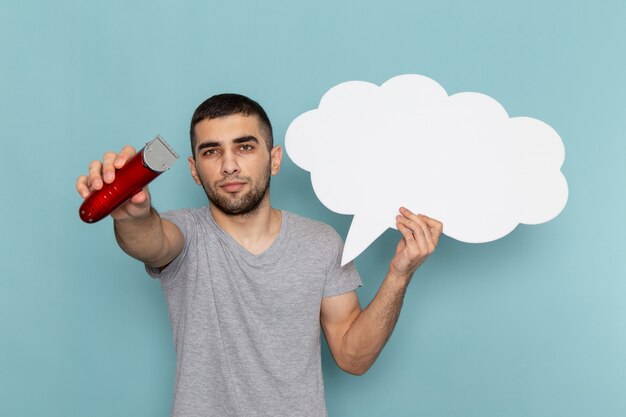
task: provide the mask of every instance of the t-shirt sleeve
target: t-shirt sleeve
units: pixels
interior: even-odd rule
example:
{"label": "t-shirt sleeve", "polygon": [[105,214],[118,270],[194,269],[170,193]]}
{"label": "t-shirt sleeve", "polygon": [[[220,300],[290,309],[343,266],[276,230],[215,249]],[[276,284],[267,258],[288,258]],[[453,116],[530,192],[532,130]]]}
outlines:
{"label": "t-shirt sleeve", "polygon": [[327,273],[323,297],[330,297],[350,292],[363,285],[362,281],[352,261],[342,267],[341,264],[341,259],[343,251],[343,242],[340,236],[333,230],[333,235],[334,245],[332,245],[333,253],[331,256],[331,262]]}
{"label": "t-shirt sleeve", "polygon": [[170,282],[176,279],[179,274],[181,266],[189,251],[191,236],[192,238],[193,222],[193,215],[188,209],[182,209],[159,213],[162,219],[170,221],[178,227],[184,236],[184,246],[179,255],[168,265],[161,271],[157,268],[152,267],[145,265],[146,271],[150,277],[161,280],[163,282]]}

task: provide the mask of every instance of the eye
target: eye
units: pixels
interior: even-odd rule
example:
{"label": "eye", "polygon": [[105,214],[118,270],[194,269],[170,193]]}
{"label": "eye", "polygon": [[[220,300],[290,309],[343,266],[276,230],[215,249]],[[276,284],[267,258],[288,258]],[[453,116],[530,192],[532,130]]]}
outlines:
{"label": "eye", "polygon": [[218,149],[210,148],[211,149],[207,149],[201,154],[204,156],[212,156],[220,154]]}
{"label": "eye", "polygon": [[248,144],[242,144],[239,149],[242,151],[250,151],[254,149],[254,147],[252,145]]}

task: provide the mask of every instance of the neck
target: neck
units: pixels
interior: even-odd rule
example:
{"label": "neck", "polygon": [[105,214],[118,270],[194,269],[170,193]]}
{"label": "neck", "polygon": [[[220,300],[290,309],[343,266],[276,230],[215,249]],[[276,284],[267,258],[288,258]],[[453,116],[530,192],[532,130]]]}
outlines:
{"label": "neck", "polygon": [[270,196],[266,196],[257,208],[251,212],[239,215],[229,215],[217,209],[214,205],[210,205],[210,209],[215,222],[227,233],[244,248],[254,255],[259,255],[269,248],[277,236],[280,231],[282,216],[281,211],[271,207],[269,197]]}

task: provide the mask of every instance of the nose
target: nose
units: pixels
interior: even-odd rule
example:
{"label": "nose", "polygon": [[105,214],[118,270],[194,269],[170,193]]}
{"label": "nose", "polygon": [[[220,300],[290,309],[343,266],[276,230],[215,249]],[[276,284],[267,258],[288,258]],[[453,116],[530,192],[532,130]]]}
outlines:
{"label": "nose", "polygon": [[230,175],[234,174],[239,173],[239,167],[235,155],[231,152],[224,152],[222,159],[222,174],[226,175]]}

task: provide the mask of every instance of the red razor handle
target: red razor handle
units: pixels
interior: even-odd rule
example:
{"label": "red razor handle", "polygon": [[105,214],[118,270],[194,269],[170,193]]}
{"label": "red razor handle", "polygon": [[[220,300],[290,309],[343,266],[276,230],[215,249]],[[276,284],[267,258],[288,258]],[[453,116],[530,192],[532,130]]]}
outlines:
{"label": "red razor handle", "polygon": [[107,216],[133,196],[139,192],[154,179],[171,167],[179,156],[160,136],[156,136],[153,140],[148,143],[120,169],[116,171],[115,179],[111,184],[106,184],[99,190],[95,191],[84,201],[79,210],[80,218],[87,223],[94,223]]}

